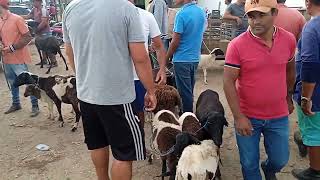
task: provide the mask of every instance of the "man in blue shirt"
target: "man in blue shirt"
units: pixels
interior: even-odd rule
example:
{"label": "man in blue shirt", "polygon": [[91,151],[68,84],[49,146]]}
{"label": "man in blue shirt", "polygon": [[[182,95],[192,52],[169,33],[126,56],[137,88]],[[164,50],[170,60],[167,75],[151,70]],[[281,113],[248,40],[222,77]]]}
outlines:
{"label": "man in blue shirt", "polygon": [[291,172],[297,179],[302,180],[310,179],[315,180],[320,180],[320,78],[319,74],[320,70],[320,0],[306,0],[306,4],[307,12],[314,18],[305,25],[298,47],[299,49],[296,62],[297,78],[296,93],[295,91],[294,98],[298,104],[297,108],[298,120],[303,142],[308,148],[310,167],[304,170],[295,169]]}
{"label": "man in blue shirt", "polygon": [[204,10],[197,5],[194,1],[190,0],[176,0],[176,5],[183,5],[179,12],[176,14],[173,32],[173,38],[166,56],[167,61],[173,54],[174,72],[175,70],[176,82],[177,88],[182,99],[183,108],[183,112],[193,112],[193,91],[195,83],[195,75],[200,57],[201,51],[201,47],[203,36],[205,24],[205,14]]}

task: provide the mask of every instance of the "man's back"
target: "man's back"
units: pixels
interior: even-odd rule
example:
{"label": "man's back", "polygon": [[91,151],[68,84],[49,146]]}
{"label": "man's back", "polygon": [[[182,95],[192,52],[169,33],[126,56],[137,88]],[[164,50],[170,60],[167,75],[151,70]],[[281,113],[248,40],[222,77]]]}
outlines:
{"label": "man's back", "polygon": [[204,31],[205,21],[205,11],[195,4],[196,3],[191,2],[191,3],[184,5],[181,10],[177,13],[174,26],[174,32],[179,33],[181,37],[180,39],[180,43],[173,58],[174,62],[198,62],[200,57],[201,44]]}
{"label": "man's back", "polygon": [[275,21],[275,25],[284,29],[290,32],[295,36],[297,40],[299,40],[301,32],[306,21],[304,17],[298,10],[289,8],[283,4],[278,4],[278,15]]}
{"label": "man's back", "polygon": [[142,31],[138,10],[132,4],[125,0],[97,0],[93,1],[89,0],[74,0],[67,6],[64,16],[64,40],[72,45],[75,57],[75,63],[76,71],[78,96],[80,100],[93,104],[104,105],[111,105],[128,103],[133,101],[135,96],[134,92],[132,64],[128,47],[128,42],[144,42],[144,37]]}

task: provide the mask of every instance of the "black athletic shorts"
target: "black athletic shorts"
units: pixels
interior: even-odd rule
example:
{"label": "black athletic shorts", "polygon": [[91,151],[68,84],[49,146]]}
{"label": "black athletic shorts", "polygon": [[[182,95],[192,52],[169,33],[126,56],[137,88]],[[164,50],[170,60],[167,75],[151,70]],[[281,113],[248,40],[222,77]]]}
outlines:
{"label": "black athletic shorts", "polygon": [[144,132],[142,127],[140,121],[133,111],[130,103],[126,104],[118,105],[95,105],[80,101],[80,105],[82,117],[83,126],[85,138],[85,142],[89,150],[93,150],[102,148],[106,147],[110,145],[114,158],[121,161],[128,161],[145,160],[145,151]]}

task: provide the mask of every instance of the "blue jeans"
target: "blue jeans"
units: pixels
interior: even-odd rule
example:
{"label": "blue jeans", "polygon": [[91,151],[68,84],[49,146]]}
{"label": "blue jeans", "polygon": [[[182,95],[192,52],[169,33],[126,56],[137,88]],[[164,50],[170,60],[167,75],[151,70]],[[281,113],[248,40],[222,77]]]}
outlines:
{"label": "blue jeans", "polygon": [[265,162],[266,171],[269,173],[276,173],[280,171],[287,163],[289,159],[289,126],[288,117],[285,117],[277,119],[267,120],[250,119],[253,128],[253,132],[252,136],[242,136],[237,133],[236,134],[237,143],[239,148],[240,160],[242,167],[242,171],[244,180],[262,180],[260,172],[260,166],[259,162],[260,158],[259,144],[261,135],[261,132],[264,136],[264,144],[265,148],[268,158]]}
{"label": "blue jeans", "polygon": [[[13,87],[13,83],[17,76],[23,72],[24,71],[28,71],[28,69],[26,64],[4,64],[5,71],[6,75],[6,77],[11,87],[12,100],[12,104],[15,105],[19,105],[20,107],[19,89],[19,87]],[[38,105],[38,101],[36,97],[32,96],[31,97],[30,96],[31,100],[32,107],[37,107]]]}
{"label": "blue jeans", "polygon": [[195,84],[195,74],[197,70],[198,63],[182,63],[176,62],[178,63],[174,63],[174,71],[177,89],[182,99],[183,108],[182,111],[185,112],[193,112],[193,92]]}

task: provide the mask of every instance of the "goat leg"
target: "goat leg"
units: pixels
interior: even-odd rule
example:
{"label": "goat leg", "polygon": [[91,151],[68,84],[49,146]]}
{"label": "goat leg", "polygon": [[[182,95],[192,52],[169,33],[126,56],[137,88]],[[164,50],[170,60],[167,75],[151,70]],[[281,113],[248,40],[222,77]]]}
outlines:
{"label": "goat leg", "polygon": [[63,60],[66,67],[66,71],[68,71],[68,65],[67,65],[65,57],[62,55],[60,48],[59,48],[58,52],[60,56]]}
{"label": "goat leg", "polygon": [[49,67],[46,73],[47,74],[49,74],[53,64],[52,63],[51,58],[50,60],[49,55],[50,54],[46,53],[47,60],[49,63]]}
{"label": "goat leg", "polygon": [[78,107],[78,102],[73,102],[75,103],[72,103],[73,110],[75,111],[76,115],[76,121],[73,126],[71,131],[74,132],[78,127],[79,122],[81,114],[81,113]]}
{"label": "goat leg", "polygon": [[40,48],[37,47],[37,50],[39,54],[40,58],[40,68],[44,68],[43,67],[44,62],[43,59]]}
{"label": "goat leg", "polygon": [[204,84],[208,85],[206,84],[208,84],[207,77],[207,69],[205,68],[203,68],[204,81]]}
{"label": "goat leg", "polygon": [[48,119],[53,120],[54,120],[53,107],[53,102],[49,102],[51,103],[48,103],[49,117]]}
{"label": "goat leg", "polygon": [[57,120],[61,122],[60,123],[59,127],[63,127],[64,123],[64,122],[61,111],[61,100],[60,102],[56,102],[56,106],[59,114],[59,119]]}
{"label": "goat leg", "polygon": [[162,160],[162,175],[161,179],[164,180],[164,175],[166,174],[167,170],[167,164],[165,163],[167,163],[165,158],[163,159]]}

